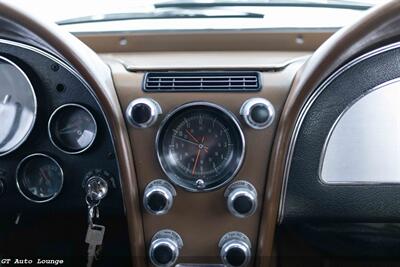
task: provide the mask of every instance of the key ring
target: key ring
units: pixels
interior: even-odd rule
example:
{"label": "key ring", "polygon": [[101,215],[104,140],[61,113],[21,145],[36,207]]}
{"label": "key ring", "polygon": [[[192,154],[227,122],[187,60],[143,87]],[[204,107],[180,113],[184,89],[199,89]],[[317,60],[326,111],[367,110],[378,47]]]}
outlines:
{"label": "key ring", "polygon": [[99,205],[100,201],[101,200],[93,200],[89,195],[88,193],[86,196],[86,202],[89,208],[93,206],[93,207],[97,207]]}
{"label": "key ring", "polygon": [[[93,227],[93,220],[95,216],[94,215],[94,209],[97,208],[100,202],[100,200],[94,200],[88,195],[86,195],[86,201],[88,208],[88,222],[90,227]],[[97,213],[98,215],[98,211],[97,209]]]}

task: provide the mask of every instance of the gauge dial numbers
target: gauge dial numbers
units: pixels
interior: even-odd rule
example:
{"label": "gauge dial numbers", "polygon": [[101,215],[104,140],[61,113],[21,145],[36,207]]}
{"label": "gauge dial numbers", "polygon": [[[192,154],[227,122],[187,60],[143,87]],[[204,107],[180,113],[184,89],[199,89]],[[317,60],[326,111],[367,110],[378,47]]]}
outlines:
{"label": "gauge dial numbers", "polygon": [[221,107],[210,103],[202,102],[197,102],[185,105],[174,111],[164,122],[157,136],[157,152],[161,166],[168,177],[176,184],[190,191],[207,191],[215,189],[221,186],[233,178],[239,169],[243,160],[244,152],[244,140],[243,135],[237,122],[233,115]]}
{"label": "gauge dial numbers", "polygon": [[33,202],[41,203],[42,202],[47,202],[55,198],[61,191],[63,184],[64,177],[63,176],[63,171],[57,161],[50,157],[44,154],[33,154],[22,160],[18,166],[16,181],[19,192],[27,199]]}
{"label": "gauge dial numbers", "polygon": [[95,119],[88,109],[78,104],[67,104],[58,108],[51,116],[48,125],[48,129],[51,141],[60,150],[69,154],[77,154],[86,151],[94,142],[97,132],[97,125]]}

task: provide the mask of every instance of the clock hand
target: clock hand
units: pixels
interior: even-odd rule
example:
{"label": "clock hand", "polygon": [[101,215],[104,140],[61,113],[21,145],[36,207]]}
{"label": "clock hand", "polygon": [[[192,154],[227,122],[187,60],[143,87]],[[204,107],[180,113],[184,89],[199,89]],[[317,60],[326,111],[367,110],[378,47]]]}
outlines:
{"label": "clock hand", "polygon": [[192,171],[192,175],[196,174],[195,173],[195,170],[197,165],[201,150],[199,147],[196,158]]}
{"label": "clock hand", "polygon": [[181,140],[194,145],[198,146],[198,143],[196,143],[192,141],[186,139],[178,136],[174,136],[174,138]]}
{"label": "clock hand", "polygon": [[[198,146],[199,144],[194,142],[178,136],[174,136],[174,138],[181,140],[194,145]],[[208,146],[203,146],[204,149],[208,149]]]}
{"label": "clock hand", "polygon": [[187,133],[197,144],[200,143],[190,132],[190,130],[189,132],[186,128],[185,130]]}

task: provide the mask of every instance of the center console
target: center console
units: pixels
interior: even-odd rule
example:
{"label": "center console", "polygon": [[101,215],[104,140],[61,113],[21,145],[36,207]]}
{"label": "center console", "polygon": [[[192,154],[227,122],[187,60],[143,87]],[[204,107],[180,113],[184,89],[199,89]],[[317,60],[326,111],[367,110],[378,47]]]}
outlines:
{"label": "center console", "polygon": [[302,62],[291,64],[277,71],[259,69],[248,71],[191,70],[177,71],[154,71],[128,70],[119,62],[109,59],[108,63],[112,71],[117,92],[128,126],[140,196],[147,259],[155,266],[190,266],[194,264],[237,266],[248,266],[254,264],[257,251],[258,237],[266,183],[267,170],[274,133],[293,78]]}

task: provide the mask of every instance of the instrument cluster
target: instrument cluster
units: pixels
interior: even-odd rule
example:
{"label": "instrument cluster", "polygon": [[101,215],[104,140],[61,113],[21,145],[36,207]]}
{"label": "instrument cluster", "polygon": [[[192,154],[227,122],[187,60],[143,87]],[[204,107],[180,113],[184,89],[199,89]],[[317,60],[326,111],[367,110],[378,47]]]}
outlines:
{"label": "instrument cluster", "polygon": [[[16,209],[35,207],[39,209],[48,201],[51,206],[83,211],[85,207],[85,181],[91,178],[88,173],[107,173],[105,180],[116,189],[120,188],[118,170],[111,134],[101,108],[92,92],[74,71],[53,56],[36,49],[7,41],[1,41],[0,70],[0,116],[2,124],[0,128],[0,205],[4,206],[3,212],[12,212]],[[122,205],[122,196],[118,190],[114,190],[115,203],[109,202],[103,205]],[[113,188],[109,188],[112,196]]]}
{"label": "instrument cluster", "polygon": [[[3,86],[0,92],[0,114],[3,124],[0,128],[0,155],[3,156],[11,153],[20,147],[29,137],[37,121],[37,112],[38,106],[36,94],[31,82],[23,70],[10,60],[4,57],[0,57],[0,80]],[[84,153],[94,143],[97,133],[97,123],[89,109],[80,104],[68,103],[57,108],[51,115],[48,121],[48,137],[52,144],[63,153],[70,154]],[[40,203],[52,200],[61,192],[64,181],[64,170],[55,158],[43,153],[35,153],[27,156],[20,161],[16,170],[16,185],[22,196],[33,202]]]}

